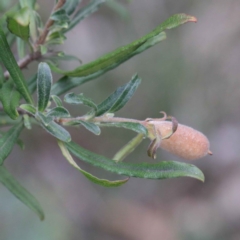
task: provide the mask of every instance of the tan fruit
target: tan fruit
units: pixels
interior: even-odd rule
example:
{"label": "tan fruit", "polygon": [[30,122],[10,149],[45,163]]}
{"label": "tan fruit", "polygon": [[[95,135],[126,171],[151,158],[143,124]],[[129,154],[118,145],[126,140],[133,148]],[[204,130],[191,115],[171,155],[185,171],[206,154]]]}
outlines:
{"label": "tan fruit", "polygon": [[[170,138],[161,140],[160,148],[172,153],[175,155],[188,160],[193,160],[201,158],[208,154],[212,154],[209,149],[210,145],[208,140],[206,136],[200,132],[190,127],[180,124],[179,123],[176,131]],[[150,123],[154,125],[157,132],[161,133],[161,137],[163,138],[166,136],[168,136],[172,129],[172,123],[167,121],[150,121]]]}

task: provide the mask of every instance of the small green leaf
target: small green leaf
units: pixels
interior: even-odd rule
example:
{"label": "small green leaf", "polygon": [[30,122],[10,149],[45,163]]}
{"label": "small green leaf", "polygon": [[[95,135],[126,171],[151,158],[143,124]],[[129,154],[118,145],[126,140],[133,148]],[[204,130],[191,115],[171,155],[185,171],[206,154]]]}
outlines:
{"label": "small green leaf", "polygon": [[44,213],[41,206],[40,205],[36,199],[23,187],[20,184],[7,170],[4,166],[0,166],[0,182],[14,195],[23,203],[32,210],[39,216],[40,220],[43,220],[44,218]]}
{"label": "small green leaf", "polygon": [[65,30],[66,32],[70,30],[74,27],[82,20],[94,12],[97,11],[100,5],[106,1],[104,0],[91,0],[89,4],[86,6],[77,11],[74,15],[69,25],[68,29]]}
{"label": "small green leaf", "polygon": [[81,0],[73,0],[69,1],[66,1],[63,7],[64,10],[65,8],[66,13],[70,16],[76,9],[81,2]]}
{"label": "small green leaf", "polygon": [[38,111],[35,115],[35,118],[39,121],[45,126],[47,126],[53,121],[53,117],[52,116],[48,116],[43,113],[39,112]]}
{"label": "small green leaf", "polygon": [[20,139],[19,138],[16,142],[16,144],[22,149],[20,150],[24,150],[25,149],[25,145],[23,141]]}
{"label": "small green leaf", "polygon": [[20,93],[16,90],[12,82],[11,81],[7,81],[0,90],[0,99],[2,103],[4,110],[9,116],[10,117],[15,120],[16,119],[17,119],[19,115],[17,109],[18,105],[19,107],[19,102],[21,98],[21,97]]}
{"label": "small green leaf", "polygon": [[67,130],[66,130],[62,127],[53,121],[51,122],[46,126],[43,124],[40,125],[49,133],[58,139],[64,142],[70,142],[71,140],[71,136]]}
{"label": "small green leaf", "polygon": [[100,135],[101,131],[99,127],[99,126],[96,125],[96,124],[89,122],[79,120],[79,124],[80,124],[88,130],[96,135]]}
{"label": "small green leaf", "polygon": [[66,108],[62,107],[56,107],[52,109],[48,112],[47,111],[47,116],[57,118],[61,118],[70,117],[70,113],[69,112]]}
{"label": "small green leaf", "polygon": [[7,26],[10,32],[19,37],[25,41],[27,41],[30,35],[29,33],[30,15],[30,9],[27,7],[25,7],[13,13],[11,13],[11,15],[7,17]]}
{"label": "small green leaf", "polygon": [[0,139],[0,165],[2,165],[4,161],[8,156],[11,152],[13,147],[17,140],[20,134],[23,129],[23,122],[21,121],[11,128],[6,132],[4,134]]}
{"label": "small green leaf", "polygon": [[78,166],[70,154],[64,143],[60,141],[58,141],[58,144],[61,150],[63,155],[72,166],[79,171],[87,178],[91,181],[96,184],[98,184],[105,187],[117,187],[122,185],[126,183],[129,179],[129,178],[123,180],[111,181],[104,179],[100,179],[85,171]]}
{"label": "small green leaf", "polygon": [[33,129],[32,128],[29,116],[26,114],[23,115],[24,124],[25,128],[29,130]]}
{"label": "small green leaf", "polygon": [[63,106],[62,101],[59,97],[55,95],[51,95],[52,100],[53,100],[57,107],[62,107]]}
{"label": "small green leaf", "polygon": [[33,115],[37,114],[36,113],[36,109],[33,105],[29,104],[23,104],[19,106],[20,108],[29,113]]}
{"label": "small green leaf", "polygon": [[82,95],[84,94],[78,94],[78,95],[74,93],[69,93],[64,96],[64,100],[66,103],[73,104],[83,104],[92,108],[96,111],[97,111],[97,107],[95,103],[90,99],[85,97],[85,96]]}
{"label": "small green leaf", "polygon": [[96,114],[96,116],[99,116],[104,114],[105,113],[113,113],[121,109],[130,99],[135,92],[141,81],[141,79],[136,75],[135,75],[130,82],[120,87],[112,94],[105,100],[97,106],[98,110]]}
{"label": "small green leaf", "polygon": [[181,177],[190,177],[195,178],[199,180],[204,181],[204,176],[202,172],[196,166],[189,164],[179,162],[169,161],[163,161],[159,163],[152,164],[146,163],[138,163],[140,164],[132,163],[117,163],[112,160],[108,159],[105,157],[91,152],[81,147],[73,142],[69,142],[71,143],[66,143],[66,146],[70,152],[83,161],[87,162],[97,167],[100,167],[108,171],[112,172],[131,177],[145,178],[152,179],[163,179]]}
{"label": "small green leaf", "polygon": [[148,131],[143,125],[139,123],[125,122],[114,123],[108,122],[110,123],[101,123],[101,126],[112,127],[117,127],[124,128],[134,131],[138,133],[141,133],[145,135],[146,136],[148,135]]}
{"label": "small green leaf", "polygon": [[48,104],[50,96],[51,89],[52,83],[52,76],[51,71],[47,63],[42,62],[42,63],[39,64],[38,69],[37,85],[38,99],[38,111],[39,111],[43,112],[46,108]]}
{"label": "small green leaf", "polygon": [[54,20],[55,21],[59,21],[68,22],[69,20],[69,18],[65,10],[61,8],[62,9],[59,9],[51,14],[50,19]]}
{"label": "small green leaf", "polygon": [[7,41],[4,33],[0,25],[0,59],[8,71],[14,82],[17,87],[17,88],[20,93],[28,103],[32,104],[33,102],[31,95],[28,89],[27,84],[21,71],[12,53]]}

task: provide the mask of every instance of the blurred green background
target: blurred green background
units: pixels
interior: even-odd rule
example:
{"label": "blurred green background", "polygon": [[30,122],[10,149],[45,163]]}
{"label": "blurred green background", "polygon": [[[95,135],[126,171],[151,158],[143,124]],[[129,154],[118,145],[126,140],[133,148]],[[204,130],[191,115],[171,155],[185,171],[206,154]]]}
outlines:
{"label": "blurred green background", "polygon": [[[118,112],[117,116],[140,119],[160,117],[159,111],[164,111],[177,118],[179,122],[195,128],[206,134],[210,141],[213,155],[193,162],[205,173],[206,180],[204,184],[194,179],[183,178],[159,181],[152,180],[132,179],[124,186],[113,189],[107,189],[93,184],[67,163],[53,138],[39,128],[34,131],[25,130],[21,137],[27,145],[24,152],[16,147],[6,163],[9,170],[39,201],[45,211],[46,219],[42,222],[26,207],[0,185],[0,240],[7,240],[66,240],[126,240],[240,240],[240,146],[240,79],[240,5],[239,0],[213,0],[209,1],[189,0],[136,0],[119,2],[124,8],[117,12],[113,7],[105,5],[99,11],[83,21],[69,33],[67,42],[58,48],[69,54],[75,54],[85,63],[95,59],[105,53],[130,42],[149,32],[168,17],[176,13],[186,13],[197,17],[197,24],[189,23],[178,28],[167,32],[167,39],[144,53],[135,57],[114,70],[97,79],[82,86],[74,91],[83,93],[99,103],[119,86],[129,81],[136,71],[142,79],[142,83],[134,96],[124,109]],[[81,128],[71,131],[73,139],[86,148],[103,155],[110,157],[135,134],[121,129],[103,129],[101,136],[95,136]],[[126,160],[135,162],[146,161],[153,161],[147,157],[146,151],[149,143],[147,140]],[[120,178],[78,161],[81,167],[101,177],[115,179]],[[47,18],[55,1],[44,0],[38,1],[43,18]],[[182,160],[159,149],[157,160]],[[83,114],[86,109],[73,107],[70,111],[77,115]],[[74,69],[76,63],[62,65],[68,69]],[[36,64],[31,64],[28,71],[36,71]]]}

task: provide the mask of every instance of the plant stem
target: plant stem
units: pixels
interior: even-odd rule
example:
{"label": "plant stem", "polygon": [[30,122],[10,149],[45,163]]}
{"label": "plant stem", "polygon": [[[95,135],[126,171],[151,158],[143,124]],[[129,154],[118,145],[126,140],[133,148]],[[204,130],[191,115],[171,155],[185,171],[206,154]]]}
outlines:
{"label": "plant stem", "polygon": [[[87,121],[89,121],[95,123],[115,123],[128,122],[139,123],[143,125],[145,125],[144,123],[145,121],[133,119],[125,118],[115,117],[111,117],[104,115],[106,116],[95,117]],[[69,118],[60,118],[56,121],[64,125],[72,121],[81,120],[85,121],[87,120],[85,116],[81,116],[83,117]]]}

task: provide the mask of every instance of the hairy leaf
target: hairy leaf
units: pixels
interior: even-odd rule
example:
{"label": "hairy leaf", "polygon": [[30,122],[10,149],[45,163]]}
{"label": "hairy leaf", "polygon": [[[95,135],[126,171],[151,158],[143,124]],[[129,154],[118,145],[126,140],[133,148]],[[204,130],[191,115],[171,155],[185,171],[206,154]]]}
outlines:
{"label": "hairy leaf", "polygon": [[62,107],[56,107],[52,109],[48,112],[47,111],[47,116],[50,116],[55,118],[59,118],[70,117],[70,113],[69,112],[66,108]]}
{"label": "hairy leaf", "polygon": [[122,185],[126,183],[129,179],[129,178],[123,180],[111,181],[104,179],[100,179],[85,171],[78,166],[70,154],[64,143],[60,141],[58,141],[58,144],[61,150],[63,155],[72,166],[79,171],[87,178],[91,181],[96,184],[98,184],[105,187],[117,187]]}
{"label": "hairy leaf", "polygon": [[78,95],[74,93],[69,93],[64,96],[64,100],[66,103],[73,104],[83,104],[92,108],[96,111],[97,111],[97,107],[95,103],[90,99],[85,97],[85,96],[82,95],[84,94],[78,94]]}
{"label": "hairy leaf", "polygon": [[53,100],[57,107],[62,107],[63,106],[62,101],[59,97],[55,95],[51,95],[52,100]]}
{"label": "hairy leaf", "polygon": [[30,194],[25,188],[21,186],[19,182],[12,176],[4,166],[0,166],[0,182],[14,195],[23,203],[32,210],[39,216],[40,220],[43,220],[44,218],[44,213],[41,206],[35,198],[35,197]]}
{"label": "hairy leaf", "polygon": [[120,87],[112,94],[105,100],[97,106],[98,110],[96,114],[96,116],[99,116],[104,114],[105,113],[113,113],[119,110],[128,102],[135,92],[141,81],[141,79],[136,75],[135,75],[130,82]]}
{"label": "hairy leaf", "polygon": [[159,163],[154,164],[142,163],[137,164],[135,163],[117,163],[100,155],[91,152],[81,147],[73,142],[65,143],[70,152],[74,154],[74,155],[82,160],[91,164],[97,167],[100,167],[108,171],[131,177],[145,178],[152,179],[163,179],[181,177],[190,177],[195,178],[199,180],[204,181],[204,176],[202,172],[196,166],[189,164],[179,162],[169,161],[163,161]]}
{"label": "hairy leaf", "polygon": [[43,112],[47,106],[49,101],[52,83],[52,76],[51,71],[48,65],[48,64],[42,62],[42,63],[39,64],[38,69],[37,85],[38,99],[38,111],[39,111]]}
{"label": "hairy leaf", "polygon": [[34,116],[36,113],[36,109],[33,105],[29,104],[23,104],[19,106],[19,107],[28,113],[32,114]]}
{"label": "hairy leaf", "polygon": [[18,138],[20,134],[23,129],[23,122],[21,121],[11,128],[6,132],[4,134],[0,139],[0,165],[2,165],[4,161],[9,155],[11,153],[12,149]]}
{"label": "hairy leaf", "polygon": [[70,142],[71,140],[71,136],[68,131],[53,121],[51,122],[50,122],[47,126],[42,123],[41,126],[49,133],[58,139],[64,142]]}
{"label": "hairy leaf", "polygon": [[20,69],[12,53],[7,41],[4,33],[0,25],[0,58],[4,65],[8,71],[14,82],[17,87],[18,90],[27,102],[28,103],[32,104],[33,102],[32,98],[21,70]]}

